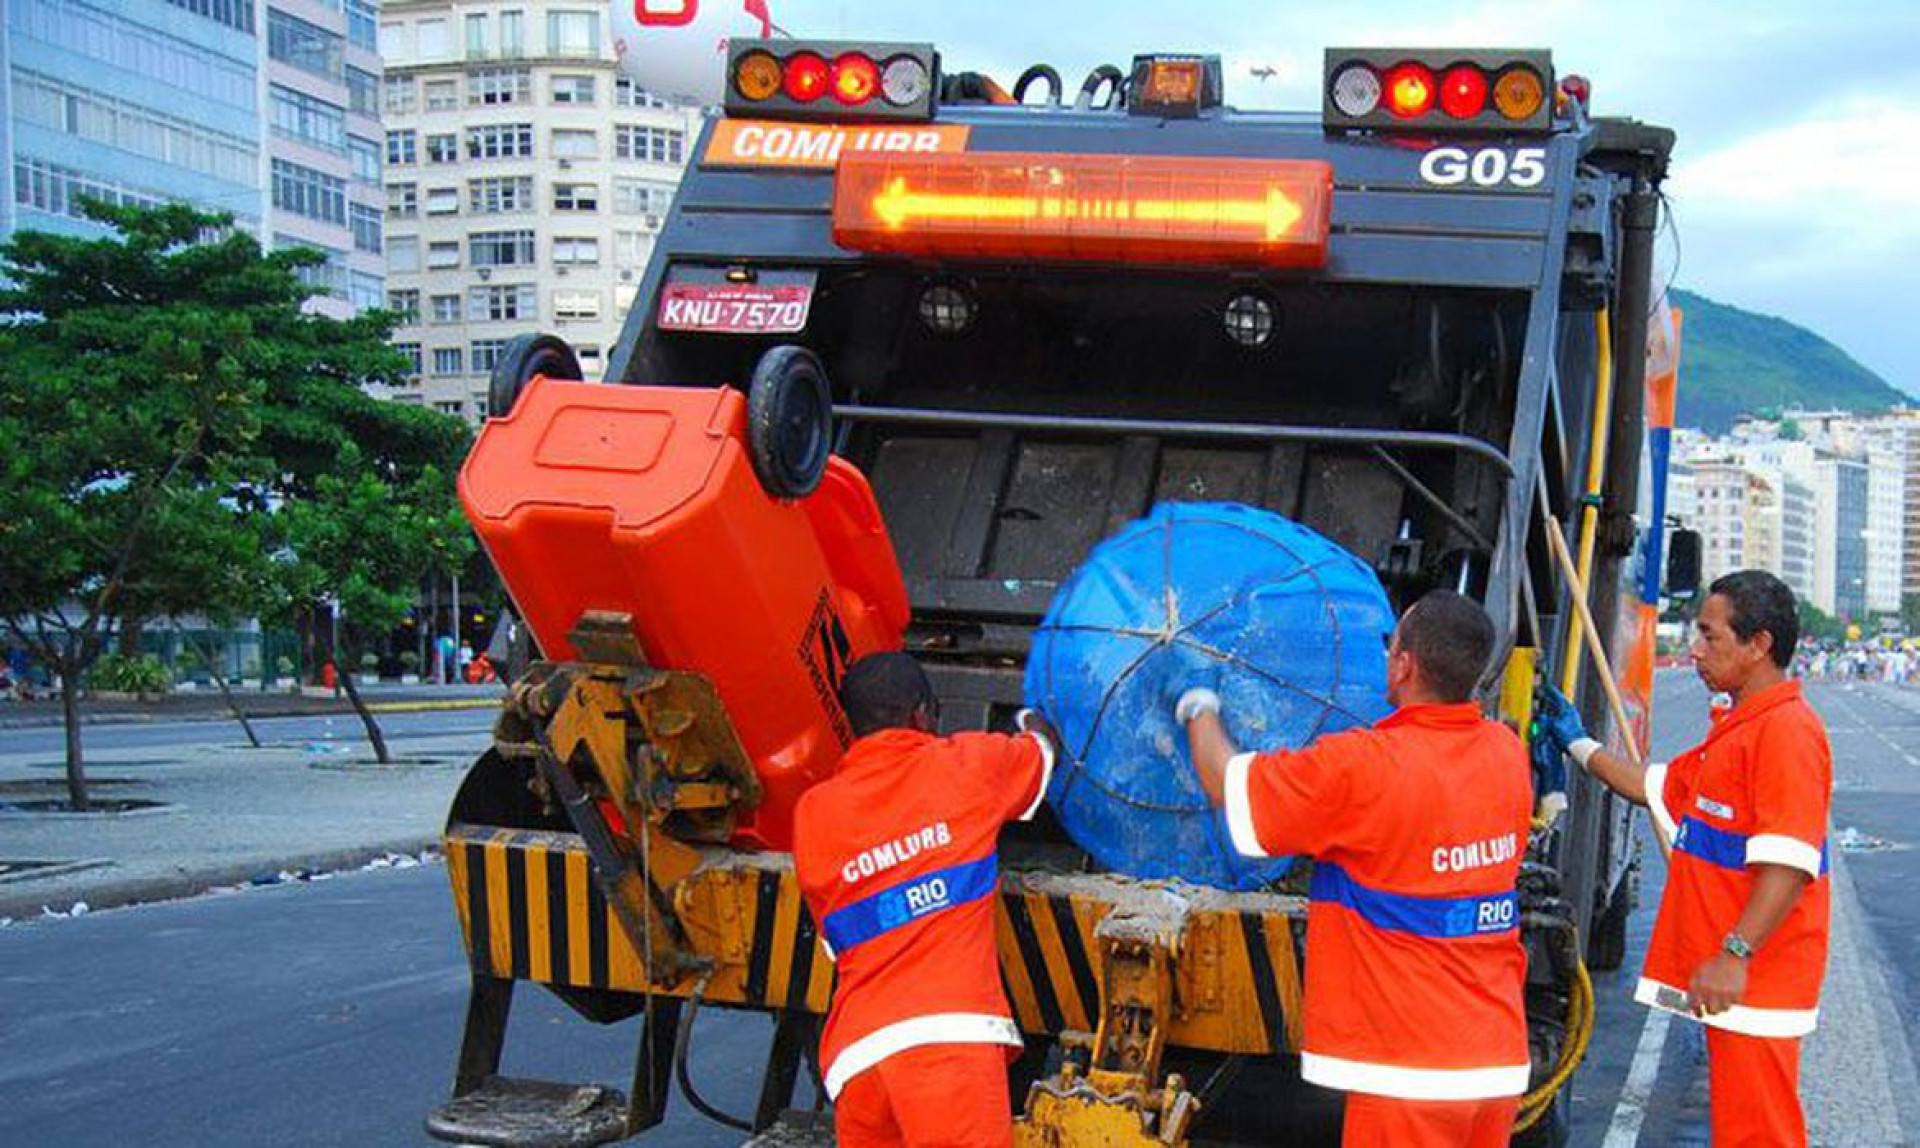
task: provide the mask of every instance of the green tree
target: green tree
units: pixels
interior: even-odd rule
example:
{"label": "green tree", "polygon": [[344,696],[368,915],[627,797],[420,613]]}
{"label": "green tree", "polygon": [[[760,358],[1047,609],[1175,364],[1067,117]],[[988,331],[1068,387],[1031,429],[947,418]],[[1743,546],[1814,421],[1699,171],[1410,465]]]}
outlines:
{"label": "green tree", "polygon": [[87,203],[85,213],[114,229],[99,239],[19,232],[0,248],[0,362],[8,383],[0,392],[0,632],[30,650],[59,677],[66,725],[68,796],[77,809],[87,804],[79,709],[80,682],[113,630],[184,612],[231,613],[285,601],[288,587],[268,560],[284,542],[277,532],[303,514],[362,509],[331,492],[364,478],[403,498],[436,488],[434,507],[450,503],[449,475],[465,447],[467,429],[456,418],[370,399],[362,384],[397,381],[408,366],[387,344],[392,317],[375,312],[342,322],[307,312],[299,271],[322,258],[311,250],[262,253],[253,237],[230,229],[230,219],[175,205],[146,209]]}
{"label": "green tree", "polygon": [[1802,638],[1825,643],[1840,642],[1846,640],[1846,623],[1820,609],[1804,597],[1797,599],[1797,610]]}

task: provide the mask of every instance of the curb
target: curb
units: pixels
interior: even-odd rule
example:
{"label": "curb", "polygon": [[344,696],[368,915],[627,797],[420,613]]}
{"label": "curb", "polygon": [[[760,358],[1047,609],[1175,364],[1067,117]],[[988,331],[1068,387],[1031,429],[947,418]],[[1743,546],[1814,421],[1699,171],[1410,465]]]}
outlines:
{"label": "curb", "polygon": [[[223,710],[195,710],[169,714],[124,711],[82,715],[82,727],[167,722],[238,722],[230,711]],[[466,710],[499,708],[503,698],[472,698],[434,701],[370,703],[368,709],[375,714]],[[249,710],[246,716],[251,720],[273,720],[312,717],[357,716],[351,705],[342,708]],[[65,721],[57,714],[19,718],[0,718],[0,730],[61,728]]]}
{"label": "curb", "polygon": [[10,889],[0,895],[0,918],[12,918],[17,924],[39,919],[47,907],[64,913],[76,902],[85,901],[89,913],[132,905],[168,901],[195,896],[217,887],[248,884],[262,873],[296,870],[331,872],[356,869],[388,854],[418,854],[440,843],[439,835],[401,839],[374,845],[293,855],[276,859],[209,867],[165,876],[105,880],[68,889],[54,896]]}

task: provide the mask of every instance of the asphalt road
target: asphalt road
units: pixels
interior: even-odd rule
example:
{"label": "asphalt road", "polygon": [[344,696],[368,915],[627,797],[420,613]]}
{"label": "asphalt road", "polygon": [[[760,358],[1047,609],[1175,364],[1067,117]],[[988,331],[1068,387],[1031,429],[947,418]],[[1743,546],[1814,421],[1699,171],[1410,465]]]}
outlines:
{"label": "asphalt road", "polygon": [[[422,1113],[447,1094],[459,1034],[467,983],[441,866],[371,873],[0,929],[0,1143],[43,1145],[420,1145]],[[1627,969],[1595,978],[1600,1007],[1597,1040],[1573,1089],[1575,1145],[1705,1145],[1704,1068],[1690,1025],[1675,1023],[1650,1046],[1645,1013],[1628,999],[1663,874],[1654,861],[1632,927]],[[1830,724],[1840,771],[1834,823],[1907,845],[1920,839],[1920,695],[1878,686],[1814,686],[1811,696]],[[1850,854],[1847,859],[1889,983],[1879,1007],[1908,1032],[1920,1027],[1912,988],[1920,974],[1920,857],[1910,848]],[[633,1058],[634,1025],[600,1029],[578,1020],[542,992],[523,990],[516,1004],[505,1068],[510,1074],[626,1085]],[[692,1075],[711,1101],[743,1114],[753,1103],[768,1024],[758,1016],[708,1012],[695,1035]],[[1660,684],[1657,753],[1671,753],[1704,730],[1704,692],[1682,676],[1668,676]],[[675,1147],[738,1144],[740,1136],[697,1117],[676,1095],[669,1123],[641,1142]],[[1635,1096],[1638,1137],[1621,1138],[1621,1117]],[[1844,1143],[1916,1143],[1899,1136]]]}
{"label": "asphalt road", "polygon": [[[238,723],[230,720],[185,720],[100,723],[83,725],[83,750],[90,751],[147,747],[158,748],[211,744],[244,745],[246,739]],[[364,742],[366,732],[359,718],[352,713],[252,718],[253,727],[264,742],[299,746],[314,741]],[[384,737],[393,741],[488,729],[498,712],[495,706],[474,708],[380,713],[375,716]],[[0,730],[0,743],[8,752],[64,754],[64,730],[56,725]]]}

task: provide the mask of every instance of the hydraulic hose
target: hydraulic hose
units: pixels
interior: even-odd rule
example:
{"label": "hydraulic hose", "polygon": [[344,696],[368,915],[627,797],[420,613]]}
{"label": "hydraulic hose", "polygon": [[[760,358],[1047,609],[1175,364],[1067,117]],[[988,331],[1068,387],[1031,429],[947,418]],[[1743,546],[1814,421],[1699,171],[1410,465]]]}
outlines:
{"label": "hydraulic hose", "polygon": [[687,1011],[677,1031],[673,1053],[675,1074],[683,1094],[692,1107],[708,1118],[727,1127],[750,1134],[756,1131],[752,1123],[730,1115],[705,1101],[693,1085],[687,1066],[687,1059],[691,1036],[711,973],[707,972],[700,976],[687,1000]]}
{"label": "hydraulic hose", "polygon": [[1549,1111],[1557,1093],[1567,1082],[1584,1057],[1592,1038],[1595,1013],[1595,1004],[1591,979],[1579,952],[1578,938],[1569,922],[1555,920],[1552,924],[1568,944],[1573,961],[1567,1013],[1567,1035],[1554,1068],[1542,1084],[1522,1097],[1514,1129],[1515,1134],[1528,1130]]}

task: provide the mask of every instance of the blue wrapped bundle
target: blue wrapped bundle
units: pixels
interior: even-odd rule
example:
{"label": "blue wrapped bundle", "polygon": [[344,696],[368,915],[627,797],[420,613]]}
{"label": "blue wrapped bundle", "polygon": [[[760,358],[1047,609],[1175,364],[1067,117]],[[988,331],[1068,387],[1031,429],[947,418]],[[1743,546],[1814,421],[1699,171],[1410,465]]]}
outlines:
{"label": "blue wrapped bundle", "polygon": [[1205,684],[1222,694],[1226,727],[1241,748],[1295,748],[1325,733],[1371,723],[1387,714],[1385,646],[1394,624],[1391,606],[1373,571],[1351,553],[1312,530],[1272,513],[1237,504],[1161,503],[1150,514],[1099,544],[1055,596],[1034,641],[1025,676],[1025,700],[1057,725],[1065,747],[1048,792],[1050,802],[1071,838],[1107,869],[1143,878],[1171,878],[1233,890],[1255,889],[1284,875],[1289,859],[1243,859],[1232,847],[1223,818],[1210,808],[1188,759],[1185,731],[1172,719],[1172,703],[1182,689]]}

